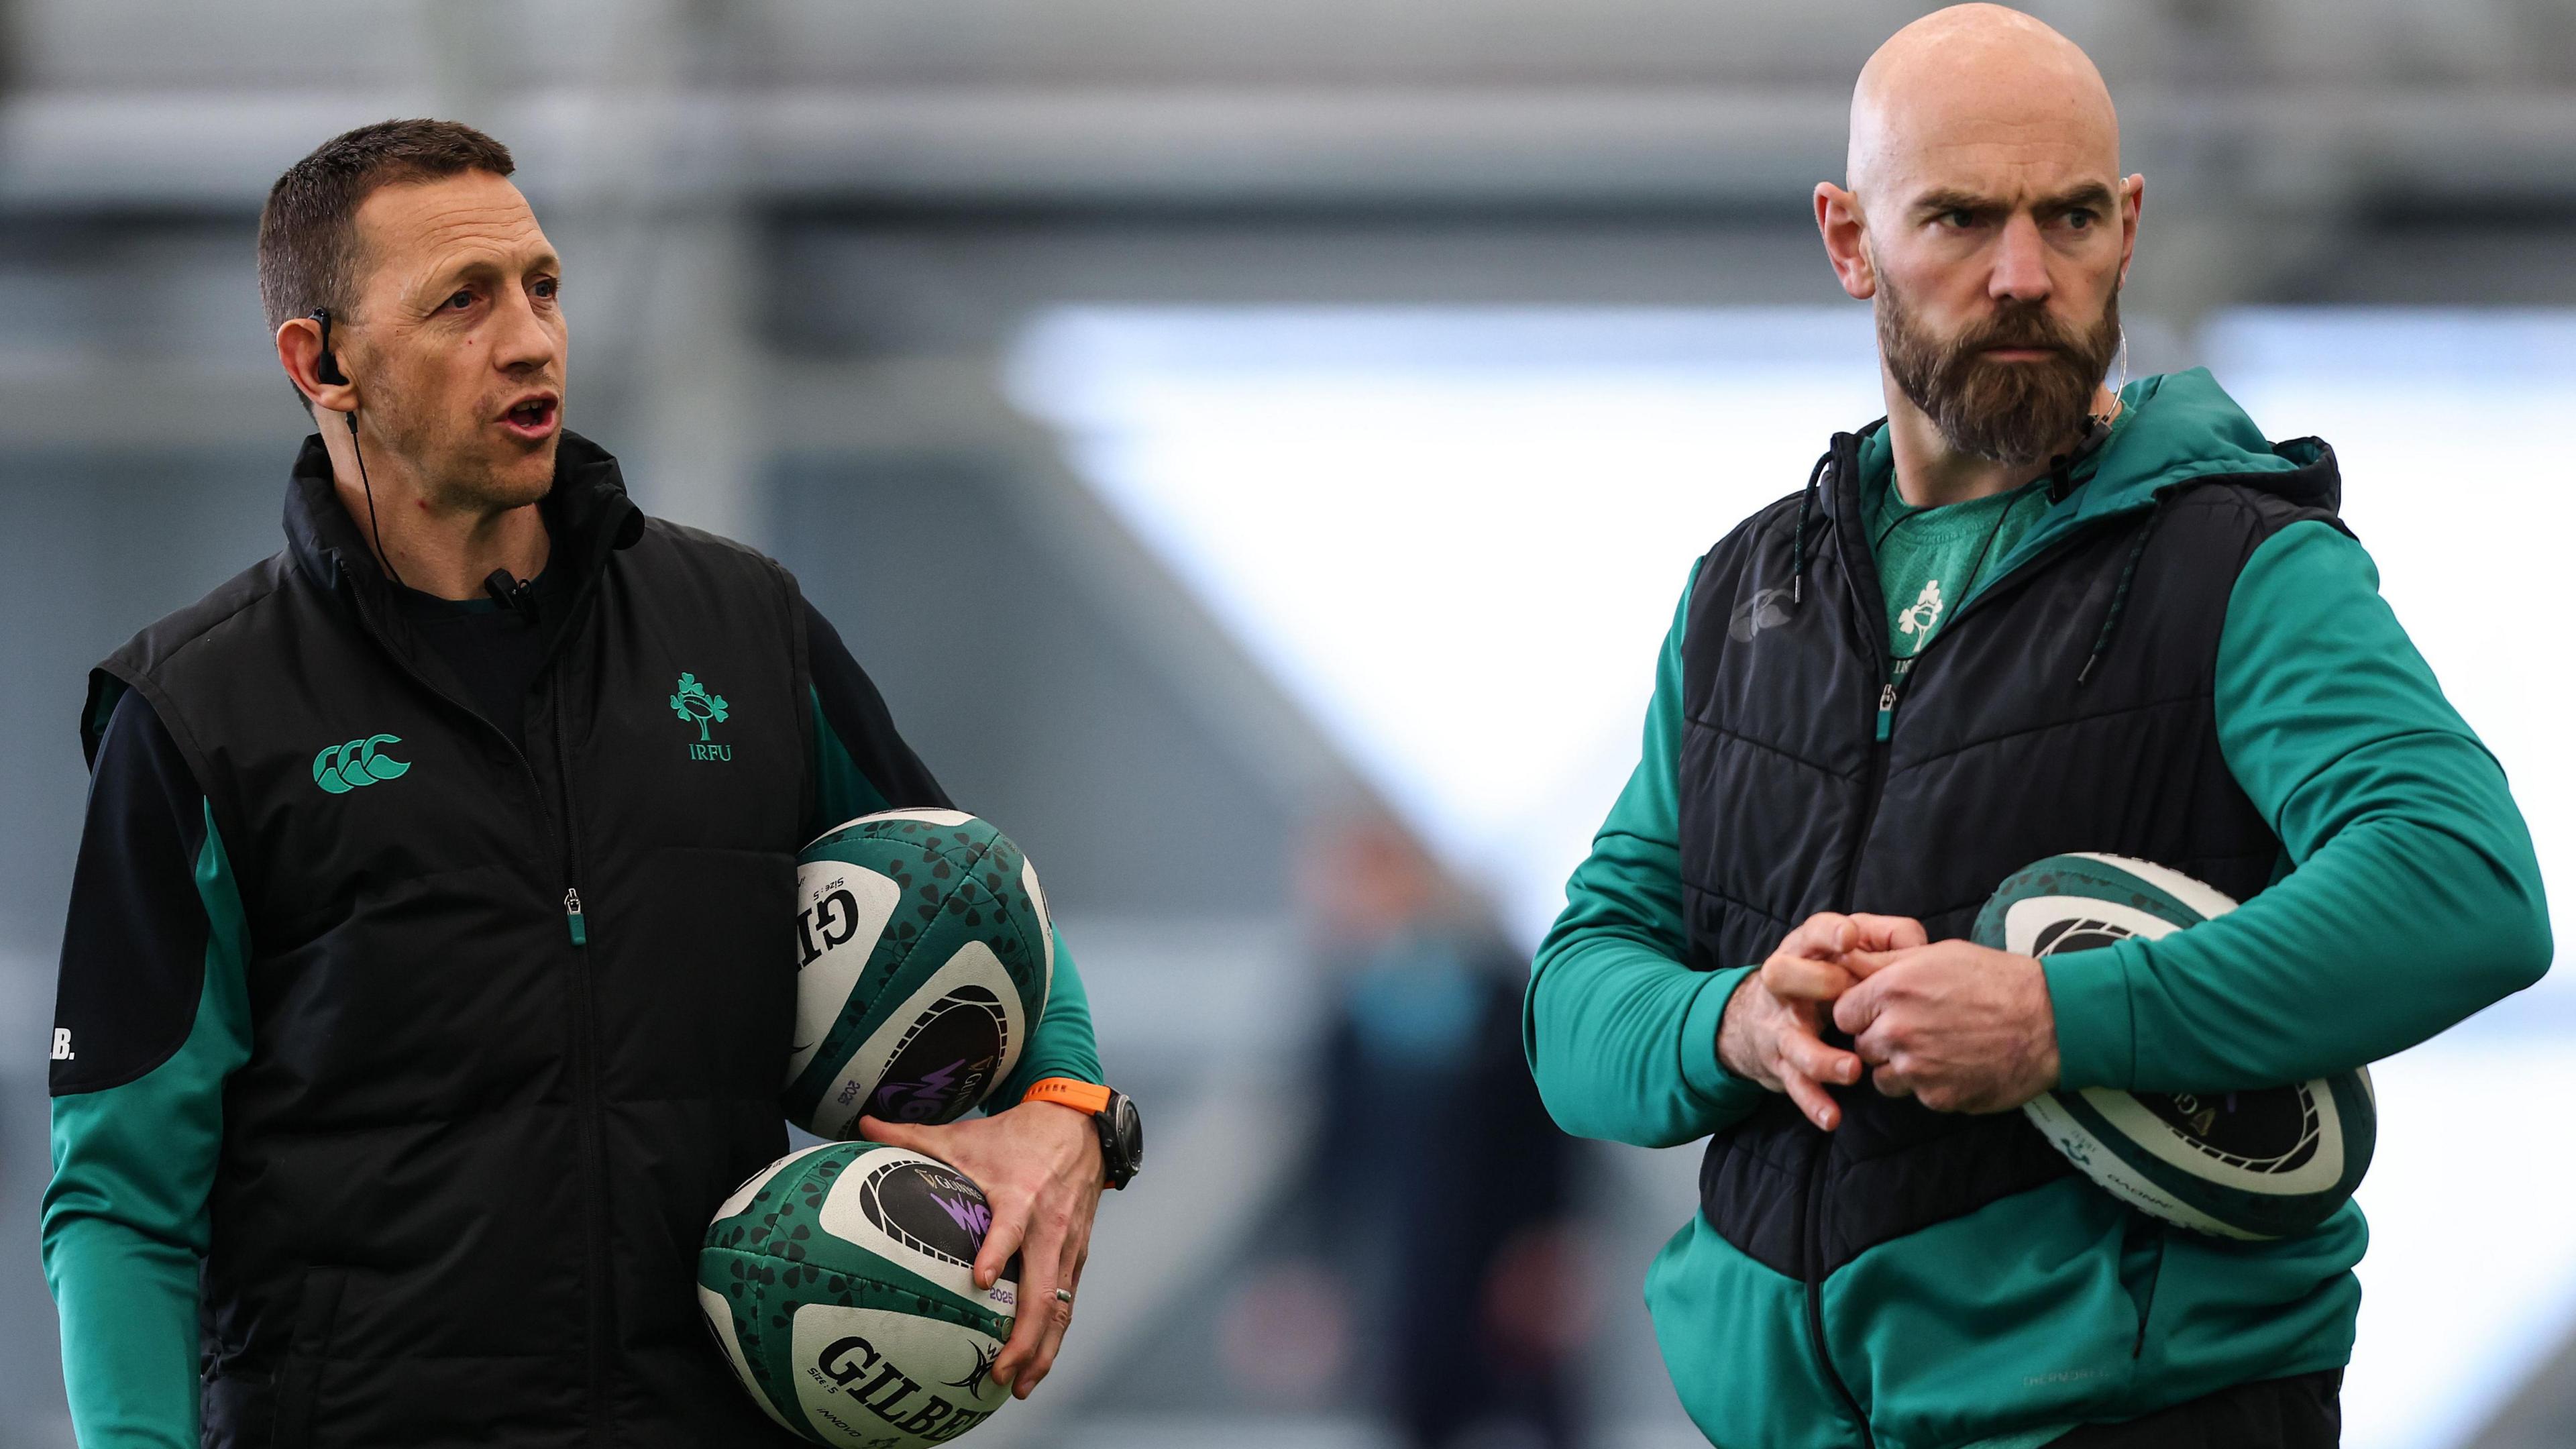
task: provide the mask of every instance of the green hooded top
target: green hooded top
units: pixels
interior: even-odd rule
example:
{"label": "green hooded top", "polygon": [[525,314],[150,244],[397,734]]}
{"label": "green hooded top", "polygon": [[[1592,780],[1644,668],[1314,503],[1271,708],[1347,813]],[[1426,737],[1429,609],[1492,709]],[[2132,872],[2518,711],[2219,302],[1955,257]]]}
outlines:
{"label": "green hooded top", "polygon": [[[2314,1078],[2396,1054],[2542,976],[2552,949],[2533,845],[2499,766],[2456,712],[2378,591],[2376,569],[2359,542],[2323,522],[2299,522],[2261,544],[2232,585],[2215,669],[2216,723],[2228,768],[2282,843],[2274,884],[2225,917],[2161,938],[2046,961],[2064,1087],[2219,1092]],[[2146,1263],[2108,1195],[2073,1177],[1873,1249],[1825,1282],[1837,1360],[1871,1366],[1862,1394],[1878,1449],[2024,1449],[2072,1426],[2029,1405],[2074,1378],[2088,1385],[2086,1420],[2127,1419],[2231,1384],[2341,1366],[2353,1339],[2365,1226],[2354,1204],[2302,1238],[2246,1245],[2174,1232]],[[1718,1021],[1752,964],[1705,973],[1688,970],[1677,837],[1683,614],[1678,608],[1659,660],[1640,763],[1568,885],[1568,905],[1537,951],[1525,1035],[1536,1081],[1560,1125],[1580,1135],[1665,1147],[1720,1132],[1759,1105],[1765,1090],[1725,1069],[1715,1054]],[[1821,1376],[1800,1326],[1799,1286],[1743,1256],[1695,1217],[1649,1270],[1647,1296],[1677,1389],[1703,1431],[1727,1446],[1827,1446],[1862,1442]],[[1988,550],[1942,591],[1947,609],[2075,530],[2150,505],[2158,492],[2194,478],[2296,468],[2314,444],[2274,447],[2204,370],[2131,383],[2121,416],[2061,501],[1999,505]],[[2011,1264],[2022,1245],[2080,1240],[2092,1233],[2103,1261],[2092,1302],[2018,1300]],[[1892,452],[1877,438],[1862,452],[1864,517],[1891,519]],[[1920,555],[1878,558],[1891,612],[1923,602]],[[1721,1360],[1731,1381],[1769,1384],[1763,1402],[1709,1402],[1702,1384]]]}

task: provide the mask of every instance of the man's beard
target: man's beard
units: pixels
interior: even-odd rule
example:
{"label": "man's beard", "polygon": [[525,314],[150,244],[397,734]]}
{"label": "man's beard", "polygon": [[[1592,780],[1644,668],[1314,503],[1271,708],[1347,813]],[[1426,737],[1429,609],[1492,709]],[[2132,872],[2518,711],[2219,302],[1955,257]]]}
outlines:
{"label": "man's beard", "polygon": [[[1882,273],[1876,317],[1882,357],[1902,394],[1931,419],[1951,448],[2012,467],[2030,464],[2069,450],[2081,436],[2090,406],[2121,337],[2116,288],[2094,327],[2080,333],[2061,327],[2048,313],[2045,301],[2011,303],[1991,318],[1948,340],[1931,335]],[[1987,359],[1985,351],[1998,348],[2042,348],[2052,355],[2041,361],[2009,363]]]}

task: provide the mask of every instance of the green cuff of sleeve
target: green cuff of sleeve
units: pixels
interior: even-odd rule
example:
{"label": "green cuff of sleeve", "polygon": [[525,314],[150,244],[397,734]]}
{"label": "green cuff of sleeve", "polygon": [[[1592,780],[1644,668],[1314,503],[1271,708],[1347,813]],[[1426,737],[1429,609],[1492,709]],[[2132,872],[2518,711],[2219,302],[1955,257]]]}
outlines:
{"label": "green cuff of sleeve", "polygon": [[2054,1016],[2060,1067],[2058,1086],[2062,1088],[2106,1087],[2126,1089],[2134,1078],[2135,1037],[2123,945],[2049,957],[2041,962]]}
{"label": "green cuff of sleeve", "polygon": [[1743,967],[1715,971],[1699,988],[1683,1023],[1680,1053],[1684,1081],[1693,1093],[1716,1106],[1731,1107],[1749,1098],[1758,1099],[1765,1089],[1725,1068],[1718,1055],[1718,1037],[1724,1014],[1735,989],[1757,968]]}

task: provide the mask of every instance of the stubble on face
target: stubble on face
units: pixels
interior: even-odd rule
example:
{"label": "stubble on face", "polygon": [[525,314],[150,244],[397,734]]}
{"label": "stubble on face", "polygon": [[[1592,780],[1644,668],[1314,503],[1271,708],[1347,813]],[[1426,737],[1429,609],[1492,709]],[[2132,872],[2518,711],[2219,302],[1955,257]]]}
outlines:
{"label": "stubble on face", "polygon": [[459,432],[450,409],[423,405],[415,392],[394,379],[389,369],[379,373],[368,400],[372,426],[396,455],[409,460],[416,470],[422,502],[434,512],[486,514],[539,502],[551,491],[560,431],[517,457],[496,457],[488,441],[477,432]]}
{"label": "stubble on face", "polygon": [[[551,491],[561,428],[535,441],[501,435],[496,425],[503,406],[534,388],[564,396],[565,347],[558,313],[551,345],[531,345],[524,330],[509,342],[486,330],[455,331],[443,317],[425,315],[440,293],[462,283],[454,270],[461,259],[500,265],[503,287],[520,286],[518,268],[530,258],[553,255],[524,199],[506,179],[480,172],[461,176],[381,187],[359,208],[363,271],[382,271],[388,280],[369,311],[387,318],[368,357],[366,424],[387,449],[410,464],[423,505],[435,512],[487,515],[536,503]],[[506,367],[492,366],[490,349],[506,344],[520,360]]]}
{"label": "stubble on face", "polygon": [[[2106,375],[2121,337],[2116,287],[2106,299],[2100,317],[2089,327],[2069,327],[2052,315],[2045,299],[2009,303],[1950,337],[1939,336],[1911,305],[1892,278],[1881,272],[1875,311],[1880,352],[1900,392],[1930,419],[1947,443],[1959,452],[2009,466],[2028,466],[2064,452],[2082,437],[2093,396]],[[1997,349],[2036,349],[2049,354],[2036,360],[2006,361],[1986,355]]]}

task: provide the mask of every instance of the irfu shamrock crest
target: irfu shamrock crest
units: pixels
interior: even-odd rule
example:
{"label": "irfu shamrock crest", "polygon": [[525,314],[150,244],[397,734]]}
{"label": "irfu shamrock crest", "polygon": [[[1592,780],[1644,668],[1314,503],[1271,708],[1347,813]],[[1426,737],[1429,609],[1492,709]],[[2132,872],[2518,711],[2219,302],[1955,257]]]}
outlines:
{"label": "irfu shamrock crest", "polygon": [[681,720],[697,722],[700,730],[700,742],[708,741],[708,725],[728,719],[727,702],[723,697],[712,693],[690,673],[683,673],[678,679],[677,690],[667,702]]}
{"label": "irfu shamrock crest", "polygon": [[1922,635],[1926,640],[1937,624],[1945,608],[1938,578],[1927,581],[1917,600],[1897,616],[1897,630],[1908,635]]}

